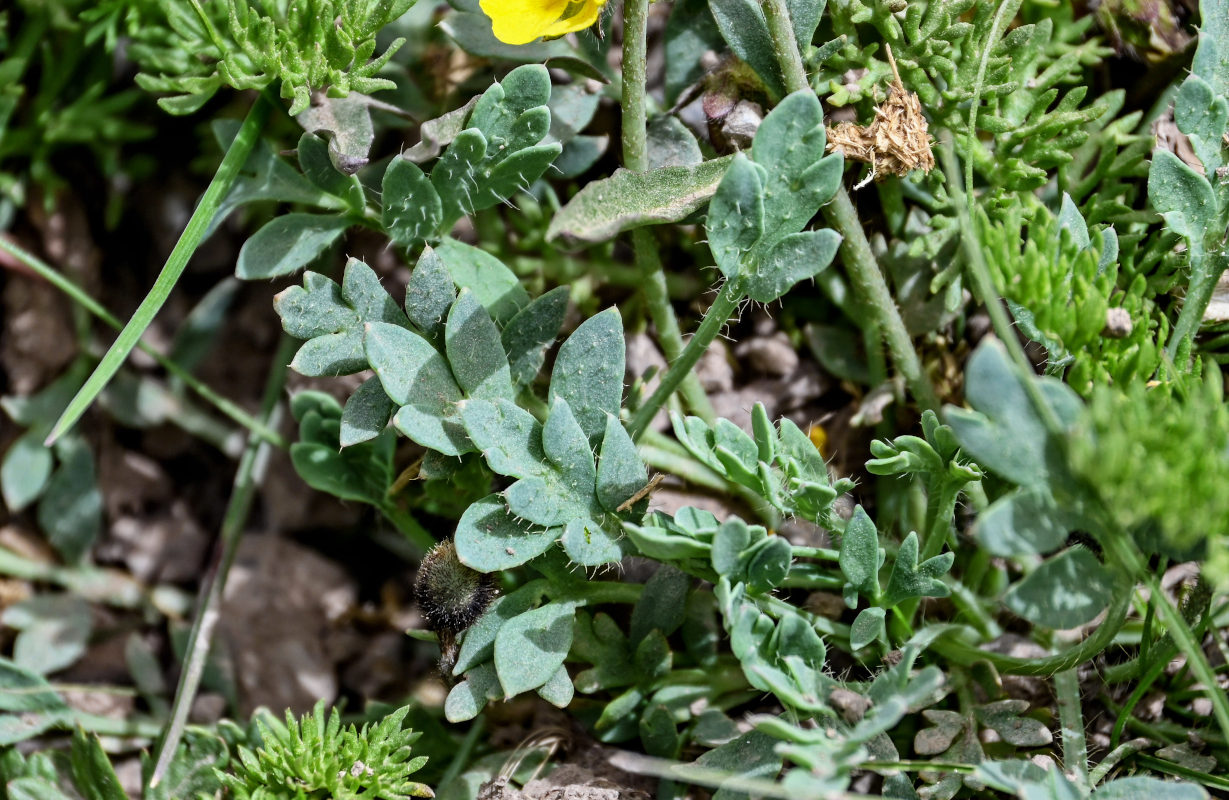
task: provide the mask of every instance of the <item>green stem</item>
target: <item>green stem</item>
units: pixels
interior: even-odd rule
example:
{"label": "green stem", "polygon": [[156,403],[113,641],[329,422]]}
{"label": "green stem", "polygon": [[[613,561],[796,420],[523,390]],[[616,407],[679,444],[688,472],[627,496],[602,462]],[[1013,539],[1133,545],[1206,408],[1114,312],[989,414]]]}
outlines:
{"label": "green stem", "polygon": [[[136,347],[153,358],[159,365],[227,417],[253,434],[281,449],[287,449],[290,443],[279,434],[261,423],[233,402],[218,394],[213,389],[153,347],[143,341],[138,341]],[[107,325],[118,331],[123,329],[123,323],[76,284],[48,264],[4,237],[0,235],[0,250],[9,254],[40,277],[65,294],[78,305]]]}
{"label": "green stem", "polygon": [[1009,656],[977,648],[962,642],[940,638],[931,645],[931,649],[955,663],[966,666],[980,660],[990,661],[1001,673],[1023,675],[1046,676],[1070,669],[1091,659],[1108,647],[1125,623],[1130,606],[1131,591],[1118,586],[1113,595],[1110,607],[1102,624],[1084,641],[1060,654],[1044,658],[1026,658]]}
{"label": "green stem", "polygon": [[1193,337],[1198,330],[1220,277],[1229,266],[1229,253],[1213,253],[1203,253],[1197,263],[1192,259],[1191,277],[1184,300],[1172,333],[1165,349],[1165,353],[1171,360],[1176,358],[1178,350],[1182,343]]}
{"label": "green stem", "polygon": [[1089,787],[1094,788],[1120,763],[1125,759],[1153,745],[1148,738],[1135,738],[1116,747],[1089,773]]}
{"label": "green stem", "polygon": [[788,7],[785,0],[762,0],[762,7],[770,34],[773,41],[788,93],[810,89],[806,70],[794,31]]}
{"label": "green stem", "polygon": [[80,418],[114,376],[168,297],[201,241],[209,225],[255,145],[271,113],[272,105],[262,94],[252,106],[182,234],[168,258],[154,285],[87,381],[68,405],[47,439],[49,445],[70,429]]}
{"label": "green stem", "polygon": [[963,235],[959,237],[965,257],[966,272],[970,279],[971,287],[976,298],[986,309],[998,337],[1021,370],[1024,388],[1034,408],[1051,434],[1061,433],[1062,427],[1053,409],[1041,394],[1039,381],[1033,380],[1034,370],[1018,339],[1014,325],[993,283],[972,219],[970,206],[963,189],[959,186],[955,156],[950,139],[941,141],[940,153],[948,179],[947,184]]}
{"label": "green stem", "polygon": [[[625,0],[622,61],[621,130],[624,167],[631,171],[642,172],[648,170],[646,93],[647,70],[647,29],[649,0]],[[674,364],[684,352],[682,335],[669,295],[666,278],[655,238],[650,229],[639,228],[631,232],[634,256],[646,305],[657,332],[662,351],[667,363]],[[709,423],[715,418],[711,404],[698,379],[689,371],[683,378],[679,387],[689,408]]]}
{"label": "green stem", "polygon": [[[848,192],[841,185],[830,203],[820,209],[825,219],[843,238],[840,252],[854,288],[873,316],[873,322],[882,332],[894,361],[915,399],[923,409],[939,410],[939,402],[918,357],[902,318],[874,256]],[[783,74],[788,92],[811,90],[784,0],[763,0],[763,6],[780,68]]]}
{"label": "green stem", "polygon": [[939,410],[940,403],[918,356],[899,310],[884,279],[847,191],[841,185],[831,202],[821,208],[825,220],[843,236],[840,252],[855,291],[871,313],[883,336],[893,360],[921,409]]}
{"label": "green stem", "polygon": [[[252,435],[240,460],[233,485],[233,489],[222,523],[219,540],[220,551],[201,588],[200,601],[191,632],[168,726],[149,785],[152,790],[166,774],[185,729],[189,711],[203,675],[215,628],[220,618],[220,608],[229,570],[235,558],[248,515],[267,460],[268,443]],[[267,425],[274,419],[285,383],[287,366],[298,343],[284,336],[273,358],[262,401],[261,416]]]}
{"label": "green stem", "polygon": [[638,439],[644,434],[656,413],[684,379],[689,375],[697,362],[736,310],[742,298],[741,280],[726,281],[713,304],[708,310],[699,327],[680,355],[670,366],[654,392],[637,410],[630,420],[628,430],[633,439]]}
{"label": "green stem", "polygon": [[1088,769],[1088,754],[1082,709],[1078,674],[1075,668],[1059,672],[1054,675],[1054,685],[1060,716],[1063,757],[1067,772],[1072,775],[1081,793],[1087,793],[1092,786]]}

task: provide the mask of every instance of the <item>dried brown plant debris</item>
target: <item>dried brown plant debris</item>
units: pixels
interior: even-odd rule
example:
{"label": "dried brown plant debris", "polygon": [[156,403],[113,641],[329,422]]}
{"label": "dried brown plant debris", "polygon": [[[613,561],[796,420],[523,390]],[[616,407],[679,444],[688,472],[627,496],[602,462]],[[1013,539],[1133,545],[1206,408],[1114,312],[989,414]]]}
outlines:
{"label": "dried brown plant debris", "polygon": [[854,188],[861,188],[873,179],[878,182],[885,180],[889,174],[903,176],[916,168],[929,172],[935,165],[926,121],[917,95],[904,88],[889,46],[886,53],[894,75],[894,82],[889,88],[888,99],[875,108],[875,118],[869,125],[863,126],[850,122],[842,122],[826,128],[828,152],[840,152],[848,159],[865,162],[871,165],[871,174]]}

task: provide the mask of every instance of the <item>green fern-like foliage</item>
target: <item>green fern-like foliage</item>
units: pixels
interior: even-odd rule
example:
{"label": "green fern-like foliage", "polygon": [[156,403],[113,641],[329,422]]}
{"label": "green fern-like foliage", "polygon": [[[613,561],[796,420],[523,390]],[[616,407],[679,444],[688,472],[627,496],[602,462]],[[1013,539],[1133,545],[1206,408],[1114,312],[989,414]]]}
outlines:
{"label": "green fern-like foliage", "polygon": [[374,58],[379,30],[405,13],[417,0],[181,0],[161,0],[167,27],[147,34],[131,48],[132,57],[143,67],[137,83],[149,91],[172,94],[159,101],[164,110],[177,115],[195,112],[223,85],[238,89],[261,89],[280,80],[282,97],[292,100],[290,112],[293,116],[308,108],[312,91],[327,90],[330,96],[345,96],[352,91],[367,93],[394,87],[392,81],[374,77],[405,40],[395,39],[382,54]]}
{"label": "green fern-like foliage", "polygon": [[256,721],[262,744],[255,752],[239,747],[239,761],[232,774],[219,775],[237,800],[405,800],[416,797],[434,797],[429,786],[409,780],[409,776],[425,765],[426,757],[411,758],[411,745],[422,735],[401,727],[410,708],[404,707],[394,712],[372,727],[342,726],[339,713],[334,708],[325,722],[325,705],[323,700],[299,722],[287,711],[285,726]]}
{"label": "green fern-like foliage", "polygon": [[[1229,576],[1229,561],[1224,544],[1229,528],[1229,489],[1222,478],[1229,469],[1229,408],[1224,401],[1220,370],[1210,369],[1205,380],[1188,379],[1184,387],[1166,383],[1152,388],[1140,382],[1124,389],[1103,386],[1094,393],[1071,441],[1070,455],[1074,473],[1095,488],[1115,521],[1133,534],[1146,551],[1163,553],[1177,559],[1209,558],[1208,574],[1223,583]],[[1175,513],[1175,502],[1181,506],[1181,513]]]}
{"label": "green fern-like foliage", "polygon": [[[845,36],[847,42],[821,65],[816,79],[835,106],[859,101],[859,107],[875,100],[890,74],[880,42],[891,45],[907,88],[916,92],[933,124],[954,132],[959,155],[972,160],[976,171],[991,187],[1020,191],[1038,188],[1046,183],[1048,171],[1072,160],[1071,151],[1088,140],[1087,123],[1102,118],[1111,106],[1105,97],[1085,106],[1084,68],[1097,63],[1111,51],[1086,34],[1093,18],[1055,20],[1049,17],[1016,27],[1023,0],[976,3],[971,0],[937,0],[909,3],[903,14],[892,14],[884,4],[849,0],[830,3],[834,32]],[[849,69],[868,69],[856,83],[846,83],[843,77]]]}
{"label": "green fern-like foliage", "polygon": [[[1062,212],[1057,216],[1042,206],[1008,215],[1005,220],[993,221],[979,208],[977,219],[980,239],[997,288],[1007,302],[1022,333],[1047,348],[1049,373],[1065,376],[1072,387],[1085,396],[1100,384],[1126,384],[1147,380],[1161,363],[1160,346],[1167,332],[1166,321],[1149,298],[1147,282],[1142,274],[1120,280],[1118,240],[1111,228],[1090,232],[1070,199],[1065,197]],[[1106,319],[1113,308],[1114,319]]]}

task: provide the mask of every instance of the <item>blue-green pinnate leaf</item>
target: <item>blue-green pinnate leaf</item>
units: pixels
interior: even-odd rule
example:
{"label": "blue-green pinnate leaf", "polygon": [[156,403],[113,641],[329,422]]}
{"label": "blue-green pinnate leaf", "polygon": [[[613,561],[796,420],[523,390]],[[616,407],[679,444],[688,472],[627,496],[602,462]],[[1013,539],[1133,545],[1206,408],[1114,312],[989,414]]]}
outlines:
{"label": "blue-green pinnate leaf", "polygon": [[569,602],[556,601],[517,616],[502,626],[496,637],[494,653],[494,664],[506,698],[544,685],[562,665],[572,643],[574,625],[575,605]]}
{"label": "blue-green pinnate leaf", "polygon": [[1202,249],[1216,216],[1217,204],[1211,186],[1206,178],[1196,172],[1172,153],[1158,149],[1154,154],[1148,177],[1148,194],[1150,202],[1165,218],[1170,228],[1188,240],[1193,248]]}
{"label": "blue-green pinnate leaf", "polygon": [[432,170],[431,183],[441,200],[443,214],[441,227],[448,226],[474,210],[476,195],[479,190],[479,172],[481,164],[487,155],[487,141],[481,130],[470,128],[459,133]]}
{"label": "blue-green pinnate leaf", "polygon": [[754,161],[764,169],[764,197],[765,235],[769,240],[800,231],[814,215],[821,204],[830,199],[840,181],[843,160],[838,156],[825,156],[826,139],[822,109],[816,93],[808,90],[791,93],[764,118],[753,140],[751,153]]}
{"label": "blue-green pinnate leaf", "polygon": [[445,717],[449,722],[458,723],[472,719],[478,715],[489,701],[500,699],[503,693],[494,665],[490,663],[484,663],[467,672],[464,680],[458,683],[450,690],[445,702]]}
{"label": "blue-green pinnate leaf", "polygon": [[862,610],[855,619],[850,628],[850,644],[851,650],[856,651],[874,642],[885,634],[885,609],[877,607],[869,607]]}
{"label": "blue-green pinnate leaf", "polygon": [[569,490],[577,496],[592,495],[595,486],[596,469],[588,438],[566,400],[561,397],[556,397],[542,431],[542,448],[549,461],[553,463]]}
{"label": "blue-green pinnate leaf", "polygon": [[489,399],[502,398],[514,400],[515,393],[511,380],[509,366],[498,330],[487,311],[470,290],[462,290],[450,311],[445,334],[446,351],[452,372],[461,388],[469,397]]}
{"label": "blue-green pinnate leaf", "polygon": [[385,430],[396,408],[386,393],[378,377],[372,377],[363,383],[346,402],[341,418],[339,436],[339,444],[343,448],[374,439]]}
{"label": "blue-green pinnate leaf", "polygon": [[552,404],[558,399],[564,399],[584,433],[595,442],[604,434],[609,414],[617,417],[622,402],[626,347],[624,341],[622,320],[617,309],[611,308],[585,320],[560,347],[552,373],[549,394]]}
{"label": "blue-green pinnate leaf", "polygon": [[378,322],[407,328],[409,320],[383,288],[378,277],[367,265],[356,259],[351,259],[346,266],[341,287],[326,277],[311,272],[305,273],[303,286],[292,286],[277,295],[273,303],[287,333],[307,340],[293,359],[291,367],[302,374],[310,376],[334,376],[356,372],[368,367],[363,345],[364,323]]}
{"label": "blue-green pinnate leaf", "polygon": [[457,404],[463,396],[444,358],[422,337],[404,328],[386,323],[368,323],[364,340],[367,359],[391,399],[400,407],[393,419],[396,428],[417,443],[447,455],[459,455],[473,449],[457,416]]}
{"label": "blue-green pinnate leaf", "polygon": [[394,157],[385,171],[382,186],[382,200],[381,223],[391,239],[397,244],[408,247],[437,236],[443,220],[443,209],[441,197],[422,170],[414,163],[402,157]]}
{"label": "blue-green pinnate leaf", "polygon": [[883,557],[879,548],[877,530],[875,525],[863,508],[859,505],[855,509],[841,539],[839,554],[839,566],[849,585],[853,590],[869,598],[875,598],[879,591],[878,571],[883,562]]}
{"label": "blue-green pinnate leaf", "polygon": [[1077,515],[1062,508],[1057,503],[1046,486],[1021,487],[996,500],[978,518],[975,534],[978,543],[991,554],[1006,557],[1049,554],[1063,544],[1071,532],[1081,525]]}
{"label": "blue-green pinnate leaf", "polygon": [[842,237],[830,228],[791,234],[785,237],[745,273],[744,285],[747,295],[757,302],[770,303],[779,298],[797,282],[814,277],[828,266],[836,253]]}
{"label": "blue-green pinnate leaf", "polygon": [[709,0],[709,7],[723,37],[737,56],[752,67],[772,93],[778,96],[785,95],[785,86],[765,16],[760,4],[754,0]]}
{"label": "blue-green pinnate leaf", "polygon": [[497,258],[480,249],[447,237],[436,248],[436,252],[443,262],[457,287],[470,289],[486,308],[497,325],[503,326],[531,301],[516,275]]}
{"label": "blue-green pinnate leaf", "polygon": [[647,471],[630,436],[616,417],[612,415],[607,418],[606,430],[603,437],[596,478],[596,494],[599,502],[606,511],[613,512],[645,486],[648,480]]}
{"label": "blue-green pinnate leaf", "polygon": [[497,598],[478,621],[464,631],[460,649],[453,671],[453,675],[461,675],[480,664],[493,659],[495,638],[498,631],[506,622],[535,606],[543,596],[546,581],[539,579],[530,582],[506,595]]}
{"label": "blue-green pinnate leaf", "polygon": [[[1066,466],[1055,455],[1056,442],[1052,441],[1043,419],[1033,405],[1022,376],[1008,358],[1004,346],[996,340],[986,338],[969,360],[966,375],[966,397],[974,411],[949,406],[944,411],[945,421],[952,429],[962,448],[979,464],[1018,484],[1027,485],[1047,483],[1061,475]],[[1027,380],[1037,380],[1041,395],[1063,427],[1074,425],[1082,410],[1084,404],[1070,387],[1053,378],[1028,376]]]}
{"label": "blue-green pinnate leaf", "polygon": [[943,553],[918,564],[919,543],[916,532],[911,532],[900,545],[884,599],[885,606],[890,607],[908,599],[923,597],[947,597],[951,591],[940,578],[950,569],[954,559],[954,554],[950,552]]}
{"label": "blue-green pinnate leaf", "polygon": [[496,572],[521,565],[546,551],[562,533],[562,529],[543,529],[512,516],[500,495],[493,494],[469,506],[458,522],[454,540],[458,557],[466,565],[480,572]]}
{"label": "blue-green pinnate leaf", "polygon": [[740,273],[742,256],[750,250],[762,235],[765,227],[764,195],[765,170],[739,153],[731,163],[710,203],[706,225],[709,246],[720,270],[728,278],[736,277]]}
{"label": "blue-green pinnate leaf", "polygon": [[545,293],[531,302],[518,312],[504,327],[501,338],[510,366],[512,380],[518,386],[527,386],[534,380],[543,365],[547,348],[555,341],[566,315],[569,293],[568,287],[560,286]]}
{"label": "blue-green pinnate leaf", "polygon": [[448,312],[456,298],[456,290],[451,276],[443,261],[433,248],[426,247],[414,268],[406,289],[405,308],[408,318],[421,331],[429,337],[434,338],[442,334]]}
{"label": "blue-green pinnate leaf", "polygon": [[338,240],[351,223],[347,218],[334,215],[299,213],[282,214],[265,225],[243,244],[236,263],[236,277],[247,280],[268,279],[290,274],[307,266]]}
{"label": "blue-green pinnate leaf", "polygon": [[623,554],[618,535],[613,535],[604,530],[600,524],[589,518],[576,517],[567,523],[561,542],[564,550],[573,563],[584,566],[596,566],[620,560]]}
{"label": "blue-green pinnate leaf", "polygon": [[542,477],[550,471],[541,443],[542,427],[532,415],[511,401],[504,399],[487,400],[467,399],[460,403],[461,418],[470,439],[496,473],[516,478]]}
{"label": "blue-green pinnate leaf", "polygon": [[1113,577],[1090,550],[1082,547],[1073,547],[1044,562],[1035,570],[1009,589],[1003,599],[1004,604],[1016,614],[1037,624],[1056,629],[1069,629],[1091,622],[1108,605],[1113,589]]}

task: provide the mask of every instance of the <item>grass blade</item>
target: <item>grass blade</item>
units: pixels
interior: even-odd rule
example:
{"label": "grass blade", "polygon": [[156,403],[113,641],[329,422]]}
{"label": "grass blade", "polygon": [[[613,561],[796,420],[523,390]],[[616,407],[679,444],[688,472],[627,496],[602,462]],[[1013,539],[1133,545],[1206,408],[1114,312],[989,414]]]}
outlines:
{"label": "grass blade", "polygon": [[262,96],[254,103],[188,223],[168,258],[154,285],[94,371],[64,411],[45,442],[49,446],[74,425],[108,384],[137,343],[166,300],[201,241],[209,224],[252,150],[271,113],[271,104]]}

